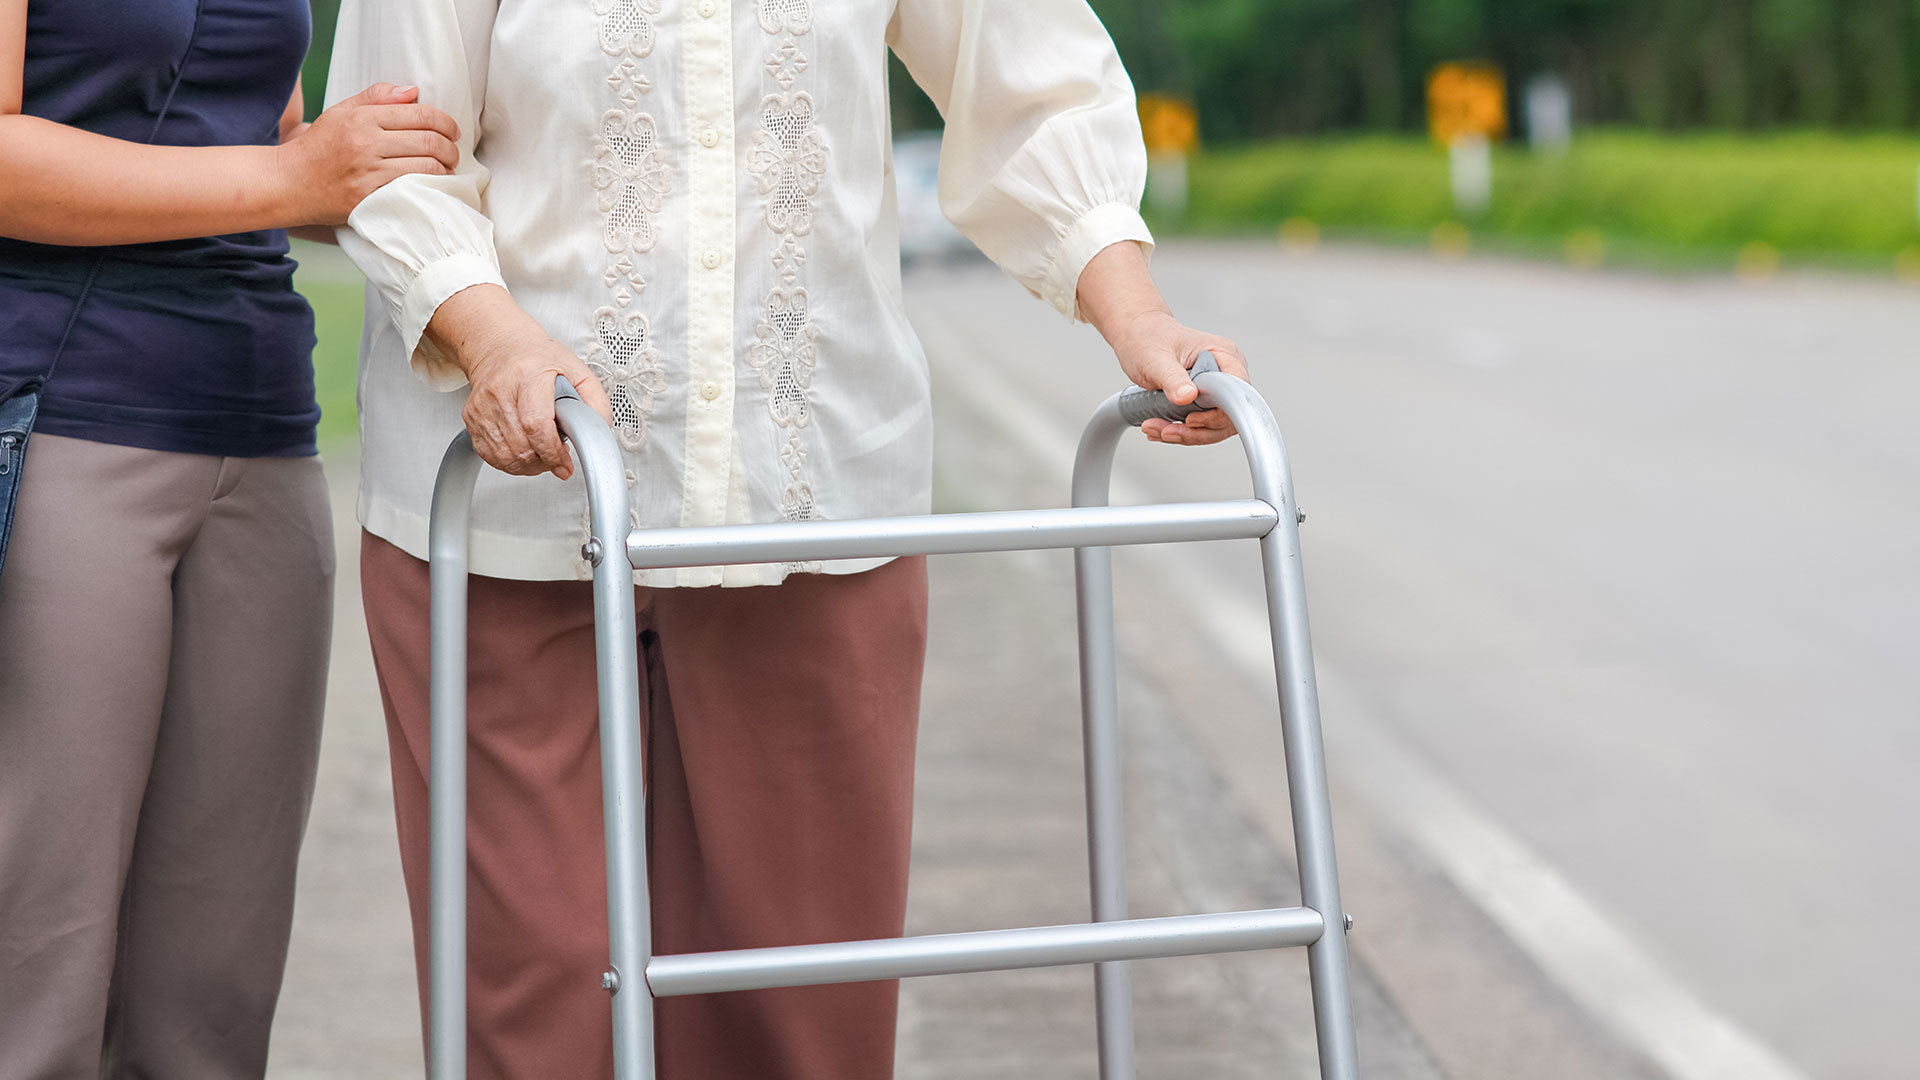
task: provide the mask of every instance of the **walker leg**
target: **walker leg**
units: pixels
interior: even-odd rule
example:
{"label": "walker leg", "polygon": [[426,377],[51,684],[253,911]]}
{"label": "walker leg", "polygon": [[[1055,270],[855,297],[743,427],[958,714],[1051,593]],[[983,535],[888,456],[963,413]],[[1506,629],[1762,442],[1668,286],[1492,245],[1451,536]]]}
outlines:
{"label": "walker leg", "polygon": [[[1111,548],[1081,548],[1075,554],[1081,670],[1081,690],[1093,920],[1111,921],[1127,919],[1124,820],[1121,786],[1121,750],[1118,720]],[[1124,961],[1095,964],[1097,1031],[1101,1080],[1133,1080],[1135,1075],[1133,1018],[1130,967]]]}
{"label": "walker leg", "polygon": [[651,951],[644,817],[645,801],[641,738],[635,595],[627,542],[630,527],[624,465],[610,430],[563,379],[556,385],[556,419],[572,445],[588,490],[592,535],[587,548],[594,565],[593,594],[601,750],[611,967],[600,979],[612,996],[615,1077],[619,1080],[654,1080],[653,1000],[645,977]]}
{"label": "walker leg", "polygon": [[1227,405],[1246,449],[1256,495],[1279,510],[1277,526],[1260,541],[1280,710],[1293,829],[1304,905],[1322,914],[1325,930],[1309,950],[1310,974],[1322,1080],[1357,1080],[1358,1070],[1349,994],[1347,936],[1336,866],[1330,804],[1299,539],[1299,508],[1294,498],[1283,443],[1271,413],[1247,384],[1214,375],[1206,383]]}
{"label": "walker leg", "polygon": [[430,523],[430,701],[429,800],[430,804],[429,1067],[431,1080],[464,1080],[466,1071],[466,807],[468,535],[473,489],[482,464],[464,431],[452,442],[443,460],[435,486]]}

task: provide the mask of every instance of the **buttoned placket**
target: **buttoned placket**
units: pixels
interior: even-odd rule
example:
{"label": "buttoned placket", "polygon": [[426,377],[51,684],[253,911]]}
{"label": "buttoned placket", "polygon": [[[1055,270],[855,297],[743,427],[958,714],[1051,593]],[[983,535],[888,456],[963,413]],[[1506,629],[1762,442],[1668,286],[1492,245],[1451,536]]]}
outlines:
{"label": "buttoned placket", "polygon": [[[688,209],[688,365],[682,526],[716,525],[725,523],[732,465],[734,394],[735,193],[737,189],[733,132],[732,10],[730,0],[698,0],[683,7]],[[718,567],[681,570],[682,585],[718,585],[722,572]]]}

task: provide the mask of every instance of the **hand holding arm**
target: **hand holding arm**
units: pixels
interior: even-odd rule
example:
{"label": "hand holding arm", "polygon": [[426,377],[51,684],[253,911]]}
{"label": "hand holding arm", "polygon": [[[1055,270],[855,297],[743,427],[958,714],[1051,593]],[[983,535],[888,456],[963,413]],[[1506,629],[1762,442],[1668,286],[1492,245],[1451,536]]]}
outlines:
{"label": "hand holding arm", "polygon": [[335,107],[278,146],[179,147],[146,145],[100,135],[20,113],[20,64],[1,61],[0,93],[0,235],[46,244],[86,246],[151,242],[292,226],[341,224],[365,195],[401,174],[451,172],[458,160],[454,122],[439,110],[416,104],[417,90],[378,84]]}
{"label": "hand holding arm", "polygon": [[[1093,257],[1079,278],[1077,293],[1080,312],[1111,345],[1126,376],[1139,386],[1163,391],[1174,404],[1190,404],[1199,394],[1187,372],[1201,351],[1211,351],[1222,371],[1247,379],[1247,363],[1234,342],[1189,328],[1175,319],[1149,273],[1145,256],[1137,242],[1125,241],[1106,247]],[[1178,424],[1153,418],[1141,426],[1149,440],[1182,445],[1209,445],[1234,436],[1235,430],[1223,411],[1217,409],[1194,413]]]}

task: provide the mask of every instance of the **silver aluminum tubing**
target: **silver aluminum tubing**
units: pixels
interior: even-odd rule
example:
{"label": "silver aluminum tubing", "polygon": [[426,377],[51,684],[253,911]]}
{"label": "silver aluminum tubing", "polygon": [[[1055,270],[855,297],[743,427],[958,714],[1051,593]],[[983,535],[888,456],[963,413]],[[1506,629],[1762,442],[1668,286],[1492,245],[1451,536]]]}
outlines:
{"label": "silver aluminum tubing", "polygon": [[1203,402],[1219,406],[1235,424],[1250,465],[1255,495],[1280,510],[1278,526],[1260,540],[1280,709],[1292,819],[1304,905],[1320,913],[1333,932],[1325,933],[1308,951],[1322,1080],[1357,1080],[1358,1070],[1350,1004],[1348,952],[1335,856],[1334,839],[1298,528],[1298,512],[1281,432],[1267,404],[1250,385],[1234,376],[1219,372],[1195,376]]}
{"label": "silver aluminum tubing", "polygon": [[1139,507],[1087,507],[910,516],[846,521],[820,521],[637,530],[627,540],[628,559],[636,569],[1041,549],[1096,545],[1116,545],[1255,538],[1268,534],[1280,520],[1275,508],[1255,498]]}
{"label": "silver aluminum tubing", "polygon": [[[1110,924],[1129,917],[1125,876],[1125,826],[1122,787],[1122,750],[1119,724],[1111,546],[1090,545],[1074,551],[1080,660],[1084,779],[1086,797],[1092,919]],[[1094,974],[1099,1075],[1102,1080],[1133,1080],[1136,1074],[1131,973],[1125,962],[1096,963]],[[1120,393],[1107,401],[1087,425],[1078,448],[1072,482],[1072,504],[1077,508],[1107,508],[1112,464],[1119,437],[1132,427],[1122,400],[1134,400]]]}
{"label": "silver aluminum tubing", "polygon": [[1324,921],[1316,911],[1297,907],[1111,922],[969,932],[926,936],[656,956],[646,971],[654,997],[660,997],[1038,967],[1309,945],[1323,936]]}
{"label": "silver aluminum tubing", "polygon": [[[1154,414],[1171,420],[1195,408],[1221,408],[1235,424],[1250,465],[1256,498],[1280,511],[1275,528],[1260,538],[1280,707],[1291,810],[1304,904],[1342,931],[1323,935],[1308,948],[1322,1080],[1357,1080],[1357,1064],[1348,985],[1348,963],[1298,532],[1298,514],[1283,439],[1269,406],[1249,384],[1234,376],[1196,364],[1193,379],[1201,394],[1191,407],[1171,407],[1161,397],[1128,390],[1106,401],[1085,430],[1076,464],[1073,493],[1075,505],[1105,504],[1116,440],[1132,425]],[[1095,746],[1095,735],[1117,742],[1112,671],[1110,551],[1082,551],[1076,561],[1082,597],[1083,706],[1088,732],[1090,843],[1094,855],[1096,919],[1101,906],[1124,909],[1124,893],[1119,874],[1118,751]],[[1106,977],[1102,972],[1096,985],[1101,1017],[1102,1080],[1132,1080],[1131,1009],[1123,976]],[[1126,1010],[1128,1024],[1108,1023],[1106,1012]],[[1095,806],[1098,790],[1113,791],[1112,806]],[[1094,783],[1110,769],[1114,777]]]}
{"label": "silver aluminum tubing", "polygon": [[593,589],[603,793],[604,839],[607,863],[615,1076],[620,1080],[654,1080],[653,1007],[644,977],[651,955],[649,899],[646,860],[635,593],[632,570],[619,554],[630,524],[624,462],[611,428],[561,378],[556,380],[556,420],[570,444],[588,493],[592,534],[601,554],[594,564]]}
{"label": "silver aluminum tubing", "polygon": [[429,543],[430,589],[430,939],[429,1064],[431,1080],[464,1080],[466,1073],[466,737],[468,540],[472,494],[482,464],[464,430],[454,439],[443,457],[432,496]]}

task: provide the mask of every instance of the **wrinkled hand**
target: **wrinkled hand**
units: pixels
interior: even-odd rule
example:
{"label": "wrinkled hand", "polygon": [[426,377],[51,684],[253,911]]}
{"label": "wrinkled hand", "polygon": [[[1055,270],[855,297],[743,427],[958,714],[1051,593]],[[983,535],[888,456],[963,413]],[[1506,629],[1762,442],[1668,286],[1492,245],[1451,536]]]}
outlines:
{"label": "wrinkled hand", "polygon": [[[1248,379],[1248,366],[1238,347],[1230,340],[1186,327],[1166,311],[1144,311],[1129,321],[1109,338],[1123,371],[1138,386],[1163,391],[1173,404],[1186,405],[1199,396],[1188,370],[1201,352],[1210,350],[1222,371]],[[1158,419],[1147,420],[1140,428],[1150,440],[1179,445],[1208,445],[1229,439],[1237,432],[1222,410],[1212,409],[1191,414],[1178,424]]]}
{"label": "wrinkled hand", "polygon": [[603,388],[584,363],[557,342],[541,334],[540,339],[507,344],[468,367],[470,392],[461,415],[478,454],[489,464],[509,474],[527,476],[551,472],[564,481],[572,475],[573,462],[555,421],[554,377],[566,377],[585,402],[610,421],[612,412]]}
{"label": "wrinkled hand", "polygon": [[419,89],[378,83],[324,111],[313,123],[304,125],[276,149],[277,173],[291,209],[291,225],[340,225],[366,196],[399,176],[410,174],[448,175],[459,164],[458,125],[440,109],[418,103]]}
{"label": "wrinkled hand", "polygon": [[551,337],[497,284],[480,284],[461,290],[440,305],[425,330],[426,337],[467,376],[470,391],[461,415],[478,455],[490,465],[510,474],[528,476],[551,472],[564,481],[573,474],[573,462],[555,423],[555,376],[569,380],[584,401],[611,424],[612,411],[602,385],[583,362]]}

